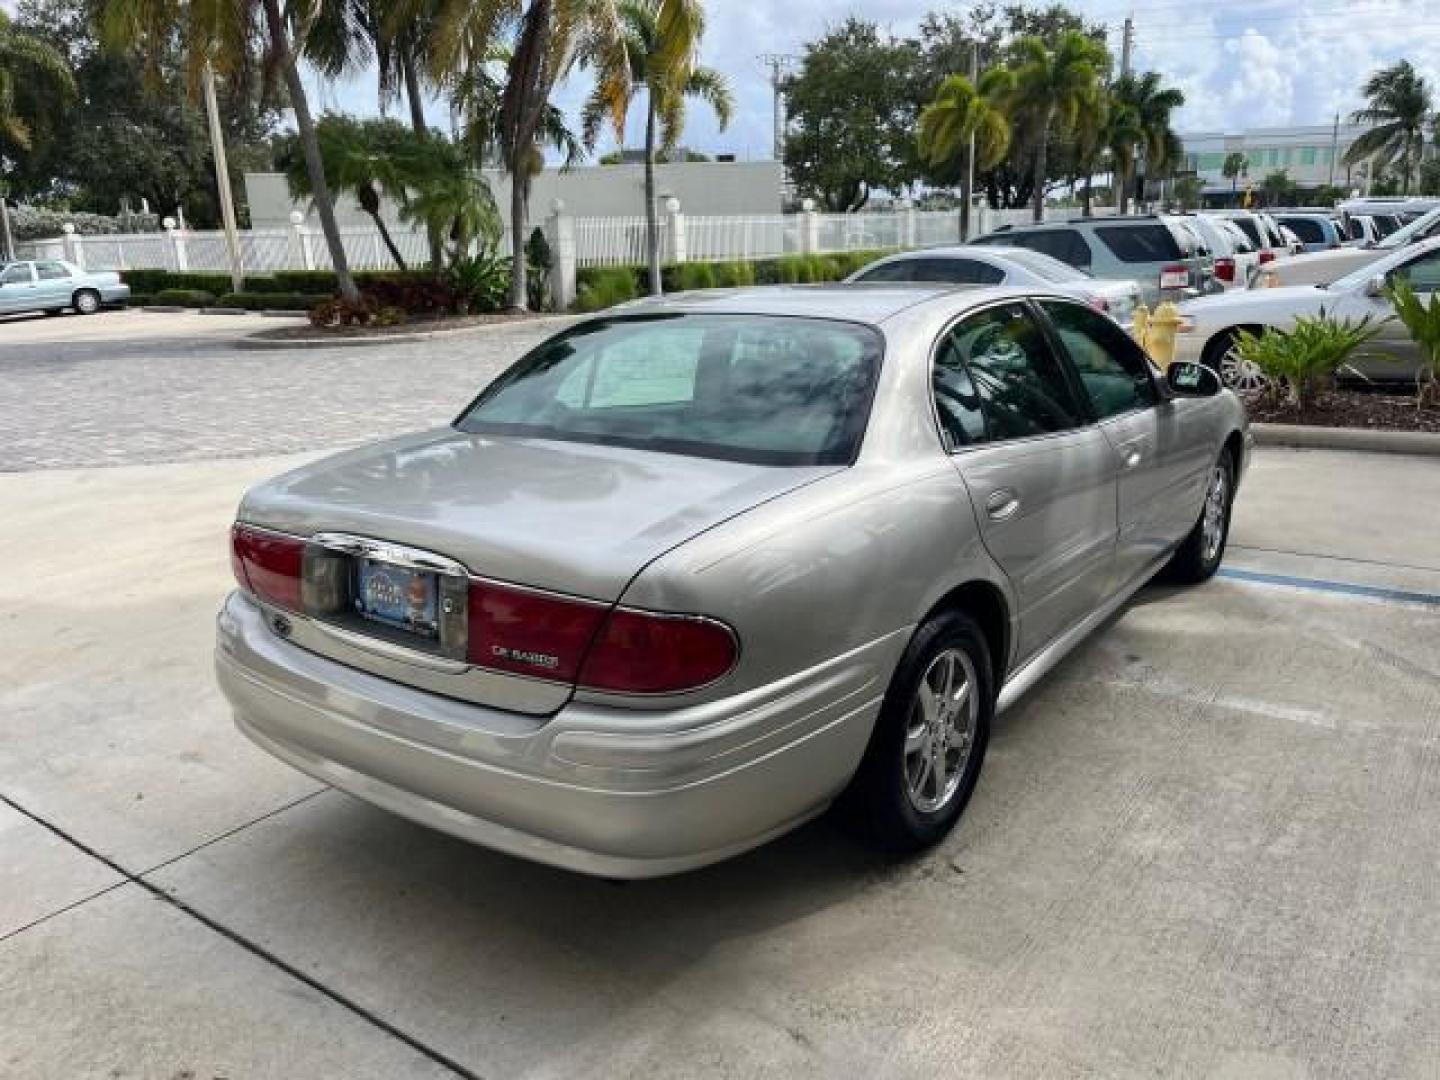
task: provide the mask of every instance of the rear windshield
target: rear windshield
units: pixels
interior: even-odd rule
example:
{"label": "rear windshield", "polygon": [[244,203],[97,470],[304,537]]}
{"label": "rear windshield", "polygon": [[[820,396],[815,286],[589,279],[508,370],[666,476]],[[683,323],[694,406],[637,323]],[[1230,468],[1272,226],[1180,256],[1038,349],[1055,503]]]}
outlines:
{"label": "rear windshield", "polygon": [[875,329],[846,322],[775,316],[665,313],[596,320],[571,329],[539,346],[491,384],[455,424],[461,431],[611,445],[778,466],[852,463],[863,435],[883,351],[883,339]]}
{"label": "rear windshield", "polygon": [[1043,253],[1072,266],[1082,268],[1091,266],[1092,256],[1088,243],[1077,231],[1070,229],[1041,229],[1037,230],[1008,232],[979,239],[975,243],[1022,247]]}
{"label": "rear windshield", "polygon": [[1244,232],[1257,247],[1269,247],[1269,238],[1262,239],[1261,231],[1255,218],[1235,218],[1234,221]]}
{"label": "rear windshield", "polygon": [[1098,226],[1094,231],[1102,241],[1120,261],[1128,263],[1151,263],[1173,261],[1181,258],[1181,251],[1172,232],[1162,223],[1155,222],[1124,226]]}
{"label": "rear windshield", "polygon": [[1322,244],[1327,242],[1327,237],[1324,229],[1319,220],[1309,218],[1293,217],[1278,218],[1279,223],[1288,228],[1303,242],[1307,244]]}
{"label": "rear windshield", "polygon": [[1022,248],[1015,248],[1005,253],[1005,257],[1048,281],[1058,283],[1089,281],[1093,277],[1086,272],[1043,253]]}

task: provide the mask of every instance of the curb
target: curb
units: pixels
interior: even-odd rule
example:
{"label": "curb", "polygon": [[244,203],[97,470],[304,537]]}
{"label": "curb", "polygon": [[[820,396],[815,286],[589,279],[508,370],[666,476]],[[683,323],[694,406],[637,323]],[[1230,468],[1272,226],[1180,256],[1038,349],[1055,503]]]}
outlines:
{"label": "curb", "polygon": [[478,324],[459,327],[443,327],[404,333],[315,337],[311,338],[262,338],[259,332],[240,338],[233,343],[235,348],[243,350],[273,351],[341,347],[374,347],[392,344],[417,343],[438,337],[471,333],[481,333],[519,326],[541,326],[577,318],[571,314],[553,314],[530,319]]}
{"label": "curb", "polygon": [[1254,423],[1250,428],[1258,445],[1432,456],[1440,456],[1440,433],[1357,429],[1265,423]]}

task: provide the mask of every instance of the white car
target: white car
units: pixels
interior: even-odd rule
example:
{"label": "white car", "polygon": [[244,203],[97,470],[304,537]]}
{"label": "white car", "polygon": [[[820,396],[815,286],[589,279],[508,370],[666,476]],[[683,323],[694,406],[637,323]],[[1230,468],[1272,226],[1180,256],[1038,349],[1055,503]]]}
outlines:
{"label": "white car", "polygon": [[1177,330],[1175,360],[1203,363],[1220,373],[1223,383],[1235,390],[1258,390],[1265,382],[1263,374],[1245,365],[1233,350],[1235,338],[1242,329],[1257,334],[1268,328],[1290,330],[1298,317],[1325,314],[1338,320],[1386,320],[1379,334],[1357,352],[1340,377],[1373,382],[1413,382],[1422,367],[1418,348],[1394,314],[1385,290],[1397,280],[1405,279],[1426,303],[1440,287],[1440,237],[1406,247],[1325,286],[1293,286],[1246,290],[1193,300],[1180,305],[1181,323]]}
{"label": "white car", "polygon": [[90,272],[64,260],[51,260],[0,262],[0,315],[40,311],[53,316],[69,307],[81,315],[92,314],[106,305],[124,304],[131,291],[116,272]]}
{"label": "white car", "polygon": [[1387,255],[1435,235],[1440,235],[1440,208],[1436,208],[1387,236],[1372,247],[1355,247],[1305,254],[1276,260],[1265,265],[1252,283],[1256,287],[1326,284],[1369,264],[1376,263]]}
{"label": "white car", "polygon": [[1260,261],[1258,248],[1234,220],[1206,214],[1185,215],[1185,219],[1200,235],[1214,258],[1212,274],[1224,291],[1245,288]]}

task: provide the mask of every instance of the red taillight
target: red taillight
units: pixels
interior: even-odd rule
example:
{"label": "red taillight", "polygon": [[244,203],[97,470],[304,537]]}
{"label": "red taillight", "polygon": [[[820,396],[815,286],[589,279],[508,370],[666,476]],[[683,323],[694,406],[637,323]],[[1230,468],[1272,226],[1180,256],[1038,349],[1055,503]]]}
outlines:
{"label": "red taillight", "polygon": [[1233,283],[1235,279],[1236,267],[1234,259],[1229,257],[1219,257],[1214,260],[1214,276],[1221,281]]}
{"label": "red taillight", "polygon": [[1261,266],[1273,261],[1276,257],[1275,252],[1271,249],[1267,248],[1260,251],[1258,261]]}
{"label": "red taillight", "polygon": [[611,613],[594,642],[579,674],[579,684],[586,688],[621,693],[657,694],[692,690],[714,681],[729,672],[738,658],[738,644],[732,631],[722,623],[706,618],[664,614],[617,608]]}
{"label": "red taillight", "polygon": [[304,548],[304,540],[276,535],[237,524],[232,527],[232,568],[240,585],[262,600],[296,611],[302,610],[301,579]]}
{"label": "red taillight", "polygon": [[1188,269],[1182,265],[1170,265],[1162,268],[1159,277],[1159,286],[1162,290],[1167,289],[1178,289],[1188,287],[1190,280]]}
{"label": "red taillight", "polygon": [[536,677],[573,682],[597,629],[604,618],[608,606],[481,581],[472,581],[468,589],[468,657],[470,662],[483,667]]}

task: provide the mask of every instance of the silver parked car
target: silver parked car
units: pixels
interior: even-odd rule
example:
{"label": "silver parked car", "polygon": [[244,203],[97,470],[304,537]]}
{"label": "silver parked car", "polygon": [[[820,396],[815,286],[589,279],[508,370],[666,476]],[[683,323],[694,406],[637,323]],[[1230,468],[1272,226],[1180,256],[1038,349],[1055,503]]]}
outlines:
{"label": "silver parked car", "polygon": [[313,776],[422,823],[524,857],[605,876],[638,877],[684,871],[753,847],[840,802],[849,820],[883,847],[912,851],[939,840],[958,819],[977,782],[993,718],[1163,567],[1181,582],[1205,580],[1222,560],[1232,498],[1250,453],[1243,407],[1208,368],[1177,364],[1163,378],[1123,329],[1075,298],[1036,290],[841,285],[714,291],[628,305],[569,327],[532,351],[488,386],[452,425],[339,454],[258,485],[244,496],[232,534],[237,590],[218,616],[217,673],[242,731],[264,748]]}
{"label": "silver parked car", "polygon": [[1043,253],[1020,247],[960,245],[909,251],[885,257],[865,266],[845,280],[852,283],[928,282],[973,285],[1031,286],[1078,296],[1128,328],[1143,294],[1135,280],[1101,279]]}
{"label": "silver parked car", "polygon": [[93,314],[105,304],[121,304],[130,296],[130,289],[115,272],[89,272],[63,260],[13,261],[0,266],[0,314],[42,311],[48,314],[57,314],[70,307],[80,314]]}

